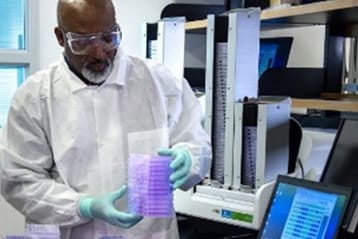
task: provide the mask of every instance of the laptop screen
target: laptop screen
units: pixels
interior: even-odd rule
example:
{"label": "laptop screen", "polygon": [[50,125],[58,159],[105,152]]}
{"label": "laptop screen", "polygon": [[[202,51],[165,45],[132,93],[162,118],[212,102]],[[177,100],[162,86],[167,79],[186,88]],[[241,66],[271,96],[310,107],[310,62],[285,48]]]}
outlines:
{"label": "laptop screen", "polygon": [[260,44],[259,67],[259,76],[261,76],[267,69],[275,67],[286,67],[288,61],[291,48],[293,40],[293,37],[277,37],[273,38],[260,38]]}
{"label": "laptop screen", "polygon": [[278,178],[259,233],[259,239],[277,239],[281,238],[286,239],[331,239],[336,237],[338,231],[351,193],[351,189],[343,187],[334,186],[285,176],[279,176]]}

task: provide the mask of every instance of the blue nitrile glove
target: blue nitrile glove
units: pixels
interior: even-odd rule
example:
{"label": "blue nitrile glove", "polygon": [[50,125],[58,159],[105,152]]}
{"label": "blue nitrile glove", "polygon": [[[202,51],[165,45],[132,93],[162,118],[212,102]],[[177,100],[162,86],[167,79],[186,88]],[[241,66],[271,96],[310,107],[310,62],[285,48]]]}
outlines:
{"label": "blue nitrile glove", "polygon": [[79,206],[80,212],[84,217],[89,218],[98,218],[103,220],[113,225],[118,226],[125,228],[129,228],[133,226],[143,218],[140,216],[131,214],[119,211],[115,208],[114,203],[119,199],[124,196],[127,190],[127,186],[122,186],[119,190],[111,193],[105,194],[101,196],[92,198],[90,197],[81,198]]}
{"label": "blue nitrile glove", "polygon": [[187,179],[189,174],[192,162],[189,152],[185,149],[159,149],[158,151],[158,155],[163,156],[170,156],[174,159],[173,160],[170,165],[170,167],[173,171],[171,175],[170,176],[170,181],[174,184],[172,189],[176,189],[183,185]]}

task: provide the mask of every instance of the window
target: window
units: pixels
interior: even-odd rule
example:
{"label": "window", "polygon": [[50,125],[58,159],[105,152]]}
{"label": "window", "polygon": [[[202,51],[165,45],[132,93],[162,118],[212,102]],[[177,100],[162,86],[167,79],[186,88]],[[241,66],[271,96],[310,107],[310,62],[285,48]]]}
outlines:
{"label": "window", "polygon": [[24,49],[25,20],[25,5],[24,7],[25,0],[14,0],[10,1],[2,0],[0,2],[0,21],[7,24],[0,24],[0,49]]}
{"label": "window", "polygon": [[1,126],[6,120],[7,114],[11,99],[17,88],[22,82],[24,80],[25,76],[25,67],[23,66],[1,66],[0,64],[0,80],[1,78],[0,87],[0,118]]}
{"label": "window", "polygon": [[26,76],[34,72],[37,68],[38,58],[35,50],[38,36],[38,29],[34,26],[38,26],[38,10],[37,1],[31,0],[0,0],[0,85],[0,128],[6,121],[7,115],[12,96],[18,87],[24,80]]}

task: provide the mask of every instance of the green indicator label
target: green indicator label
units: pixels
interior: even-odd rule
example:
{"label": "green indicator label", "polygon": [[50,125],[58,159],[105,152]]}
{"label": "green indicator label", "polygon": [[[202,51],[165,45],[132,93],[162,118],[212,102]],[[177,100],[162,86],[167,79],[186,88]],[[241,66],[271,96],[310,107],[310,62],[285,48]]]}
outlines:
{"label": "green indicator label", "polygon": [[222,217],[229,218],[234,219],[232,220],[237,220],[245,222],[252,223],[253,221],[253,216],[249,214],[247,214],[236,212],[226,210],[222,210]]}
{"label": "green indicator label", "polygon": [[253,222],[253,216],[249,214],[245,214],[237,212],[232,212],[232,219],[243,221],[251,223]]}

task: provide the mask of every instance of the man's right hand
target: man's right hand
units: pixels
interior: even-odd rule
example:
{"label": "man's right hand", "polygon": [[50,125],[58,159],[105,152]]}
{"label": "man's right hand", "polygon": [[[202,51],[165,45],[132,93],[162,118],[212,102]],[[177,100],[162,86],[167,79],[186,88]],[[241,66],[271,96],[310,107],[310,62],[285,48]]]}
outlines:
{"label": "man's right hand", "polygon": [[123,186],[117,191],[93,198],[89,197],[83,198],[80,201],[79,206],[80,212],[84,217],[89,218],[98,218],[103,220],[113,225],[118,226],[125,228],[129,228],[133,226],[139,222],[144,217],[128,213],[122,212],[117,210],[114,205],[116,201],[124,196],[127,190],[127,186]]}

